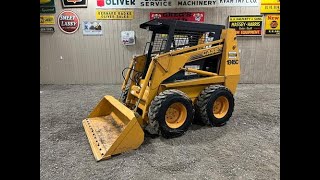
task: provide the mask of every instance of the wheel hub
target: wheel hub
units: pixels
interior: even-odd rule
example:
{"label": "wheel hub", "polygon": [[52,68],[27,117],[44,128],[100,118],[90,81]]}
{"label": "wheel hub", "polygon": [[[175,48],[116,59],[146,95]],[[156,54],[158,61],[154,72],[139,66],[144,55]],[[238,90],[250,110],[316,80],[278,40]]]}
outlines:
{"label": "wheel hub", "polygon": [[227,98],[223,96],[219,96],[221,97],[218,97],[215,101],[213,105],[213,113],[216,118],[223,118],[227,113],[229,109],[229,102]]}
{"label": "wheel hub", "polygon": [[166,124],[171,128],[177,128],[181,127],[184,123],[187,117],[187,111],[185,107],[182,103],[175,103],[171,105],[170,105],[166,112],[165,117]]}

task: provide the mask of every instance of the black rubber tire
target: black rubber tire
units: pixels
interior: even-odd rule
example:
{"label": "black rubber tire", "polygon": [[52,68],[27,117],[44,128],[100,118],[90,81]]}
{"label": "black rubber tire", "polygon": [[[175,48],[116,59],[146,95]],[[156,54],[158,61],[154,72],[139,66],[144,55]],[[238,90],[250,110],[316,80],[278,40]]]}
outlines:
{"label": "black rubber tire", "polygon": [[[232,115],[234,108],[234,99],[233,95],[230,91],[229,89],[222,85],[210,85],[203,90],[198,97],[195,104],[196,116],[198,118],[206,125],[217,126],[221,126],[225,125]],[[229,103],[229,107],[228,111],[224,117],[220,118],[215,117],[212,111],[214,102],[219,96],[223,96],[226,97]]]}
{"label": "black rubber tire", "polygon": [[129,89],[129,87],[126,87],[124,91],[122,93],[120,97],[120,101],[124,104],[125,104]]}
{"label": "black rubber tire", "polygon": [[[181,91],[174,89],[169,89],[171,90],[166,90],[157,95],[151,103],[150,108],[149,106],[148,116],[150,124],[156,124],[157,122],[157,125],[152,125],[159,129],[159,134],[165,138],[172,138],[180,136],[184,134],[188,129],[192,123],[192,120],[194,116],[194,108],[191,100],[186,94]],[[180,127],[176,128],[170,128],[166,123],[165,119],[165,115],[167,110],[170,106],[171,104],[178,102],[184,105],[187,111],[187,116],[185,122]]]}

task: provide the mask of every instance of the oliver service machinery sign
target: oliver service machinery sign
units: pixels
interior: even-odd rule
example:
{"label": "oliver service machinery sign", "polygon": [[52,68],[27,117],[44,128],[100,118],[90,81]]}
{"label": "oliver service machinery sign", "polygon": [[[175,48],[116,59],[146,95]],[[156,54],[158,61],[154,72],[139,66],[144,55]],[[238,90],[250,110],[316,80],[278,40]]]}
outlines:
{"label": "oliver service machinery sign", "polygon": [[107,9],[112,8],[137,8],[144,9],[157,8],[155,9],[164,8],[168,9],[171,8],[189,8],[210,7],[220,7],[241,6],[255,6],[255,7],[259,6],[259,0],[96,0],[96,4],[97,8]]}
{"label": "oliver service machinery sign", "polygon": [[262,30],[263,15],[246,15],[244,16],[229,16],[229,28],[231,28],[235,29],[238,36],[261,36]]}
{"label": "oliver service machinery sign", "polygon": [[150,12],[150,20],[155,19],[170,19],[186,21],[197,22],[204,22],[204,12],[178,12],[180,13],[170,12],[160,13]]}
{"label": "oliver service machinery sign", "polygon": [[58,23],[58,25],[61,31],[67,34],[71,34],[77,31],[79,27],[80,21],[79,22],[79,17],[74,12],[69,10],[65,10],[60,13],[57,19]]}
{"label": "oliver service machinery sign", "polygon": [[279,36],[280,34],[280,14],[266,14],[265,19],[265,35]]}

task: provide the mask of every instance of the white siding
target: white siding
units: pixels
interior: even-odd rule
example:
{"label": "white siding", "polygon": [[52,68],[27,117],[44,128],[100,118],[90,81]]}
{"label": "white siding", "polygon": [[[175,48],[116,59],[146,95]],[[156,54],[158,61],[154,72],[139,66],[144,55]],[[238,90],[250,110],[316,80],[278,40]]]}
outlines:
{"label": "white siding", "polygon": [[[127,67],[132,56],[136,54],[141,54],[147,40],[147,31],[139,28],[139,24],[149,20],[149,12],[167,12],[172,11],[176,12],[189,11],[201,11],[205,12],[205,22],[209,23],[227,25],[227,19],[229,15],[255,15],[259,14],[259,7],[221,7],[217,8],[202,8],[159,10],[146,10],[134,9],[135,18],[132,20],[103,20],[103,36],[83,36],[81,24],[79,30],[75,33],[70,35],[65,34],[54,24],[56,33],[50,34],[40,33],[40,42],[41,46],[40,55],[40,83],[45,84],[116,84],[122,82],[121,72],[123,68]],[[241,52],[241,83],[280,83],[280,37],[238,37],[238,41]],[[84,20],[95,20],[95,0],[88,0],[88,8],[68,8],[77,13],[80,19],[80,24]],[[132,46],[123,46],[120,42],[120,32],[124,30],[133,30],[136,34],[136,44]],[[55,18],[62,10],[61,0],[55,0],[56,6]],[[59,60],[61,55],[64,60]]]}

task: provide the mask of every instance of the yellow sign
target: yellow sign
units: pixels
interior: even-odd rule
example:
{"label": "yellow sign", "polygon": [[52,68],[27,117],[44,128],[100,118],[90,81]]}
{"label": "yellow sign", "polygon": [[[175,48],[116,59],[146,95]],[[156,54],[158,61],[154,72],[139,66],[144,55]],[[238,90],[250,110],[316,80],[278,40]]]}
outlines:
{"label": "yellow sign", "polygon": [[236,30],[236,35],[239,36],[260,36],[262,35],[263,15],[236,15],[232,16],[229,16],[229,28],[232,28]]}
{"label": "yellow sign", "polygon": [[280,14],[267,14],[265,17],[265,35],[280,35]]}
{"label": "yellow sign", "polygon": [[280,13],[280,0],[261,0],[261,4],[260,13]]}
{"label": "yellow sign", "polygon": [[229,17],[229,21],[231,22],[246,21],[262,21],[263,19],[263,17],[262,16],[250,17],[251,16],[247,17],[241,17],[237,16],[239,17]]}
{"label": "yellow sign", "polygon": [[45,15],[40,15],[40,25],[51,25],[55,24],[55,19],[53,15],[52,16],[50,15],[51,16]]}
{"label": "yellow sign", "polygon": [[96,12],[96,19],[99,20],[117,20],[122,19],[120,20],[129,19],[133,19],[134,15],[134,11],[132,10],[103,10],[97,9]]}

